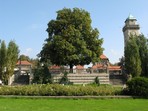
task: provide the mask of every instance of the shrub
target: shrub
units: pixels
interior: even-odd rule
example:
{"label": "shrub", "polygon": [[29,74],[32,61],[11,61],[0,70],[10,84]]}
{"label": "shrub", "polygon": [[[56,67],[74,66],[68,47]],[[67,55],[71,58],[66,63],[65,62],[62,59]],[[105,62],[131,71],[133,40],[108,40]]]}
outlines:
{"label": "shrub", "polygon": [[69,84],[73,84],[73,83],[69,81],[68,76],[67,77],[68,72],[64,72],[64,74],[62,78],[61,78],[59,83],[62,84],[68,85]]}
{"label": "shrub", "polygon": [[95,79],[95,85],[96,83],[99,87],[100,83],[98,75]]}
{"label": "shrub", "polygon": [[51,73],[49,71],[48,67],[46,65],[42,67],[41,66],[36,68],[35,70],[34,68],[34,78],[32,82],[34,83],[41,84],[49,84],[53,83],[53,78],[52,80]]}
{"label": "shrub", "polygon": [[127,82],[127,86],[128,86],[126,90],[127,93],[134,96],[148,97],[148,78],[140,77],[136,77],[138,78],[133,78],[133,79]]}
{"label": "shrub", "polygon": [[36,84],[38,85],[34,85],[18,86],[14,86],[12,87],[8,86],[4,86],[0,87],[0,95],[17,95],[34,96],[85,96],[90,95],[94,96],[109,95],[115,95],[120,94],[116,92],[121,92],[121,89],[110,86],[100,86],[102,85],[95,87],[97,86],[85,85],[87,86],[77,85],[64,85],[64,86],[60,84]]}

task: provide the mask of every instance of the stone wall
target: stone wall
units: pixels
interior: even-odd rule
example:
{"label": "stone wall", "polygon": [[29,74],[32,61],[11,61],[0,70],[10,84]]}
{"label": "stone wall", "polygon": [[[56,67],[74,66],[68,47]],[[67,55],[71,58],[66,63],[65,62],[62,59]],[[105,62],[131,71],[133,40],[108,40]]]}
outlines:
{"label": "stone wall", "polygon": [[[88,74],[68,74],[68,79],[71,80],[69,81],[74,83],[72,84],[88,84],[93,83],[96,77],[98,76],[100,83],[101,84],[110,84],[109,81],[109,74],[105,73],[97,73],[99,74],[91,73],[92,74],[86,73]],[[59,81],[63,76],[63,74],[52,74],[53,80],[53,82],[58,83]]]}

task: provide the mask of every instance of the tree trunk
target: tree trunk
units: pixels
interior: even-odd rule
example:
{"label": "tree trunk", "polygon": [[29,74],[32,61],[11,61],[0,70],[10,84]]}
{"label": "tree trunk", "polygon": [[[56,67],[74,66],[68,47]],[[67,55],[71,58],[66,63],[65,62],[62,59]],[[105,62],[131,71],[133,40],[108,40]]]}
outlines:
{"label": "tree trunk", "polygon": [[73,73],[73,66],[74,65],[70,64],[70,69],[69,73]]}

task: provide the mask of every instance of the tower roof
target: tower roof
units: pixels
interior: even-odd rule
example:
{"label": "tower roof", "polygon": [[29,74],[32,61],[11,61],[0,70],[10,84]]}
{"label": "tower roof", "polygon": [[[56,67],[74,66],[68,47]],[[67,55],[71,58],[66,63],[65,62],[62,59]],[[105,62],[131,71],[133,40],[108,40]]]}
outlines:
{"label": "tower roof", "polygon": [[136,18],[132,15],[130,13],[125,22],[128,20],[136,20]]}

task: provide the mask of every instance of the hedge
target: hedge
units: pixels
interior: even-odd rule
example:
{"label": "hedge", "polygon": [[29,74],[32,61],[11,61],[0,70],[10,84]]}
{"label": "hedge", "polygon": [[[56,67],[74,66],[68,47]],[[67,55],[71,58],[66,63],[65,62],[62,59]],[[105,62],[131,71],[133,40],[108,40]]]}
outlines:
{"label": "hedge", "polygon": [[131,80],[127,82],[127,89],[125,90],[126,94],[133,95],[133,96],[148,97],[148,78],[141,77],[138,77],[134,78]]}
{"label": "hedge", "polygon": [[65,85],[65,86],[58,84],[42,84],[38,85],[34,85],[18,86],[4,86],[0,87],[0,95],[17,95],[34,96],[85,96],[90,95],[99,96],[114,95],[118,95],[120,94],[122,89],[120,88],[116,88],[108,85],[102,86],[94,86],[88,85],[84,86],[80,85]]}

